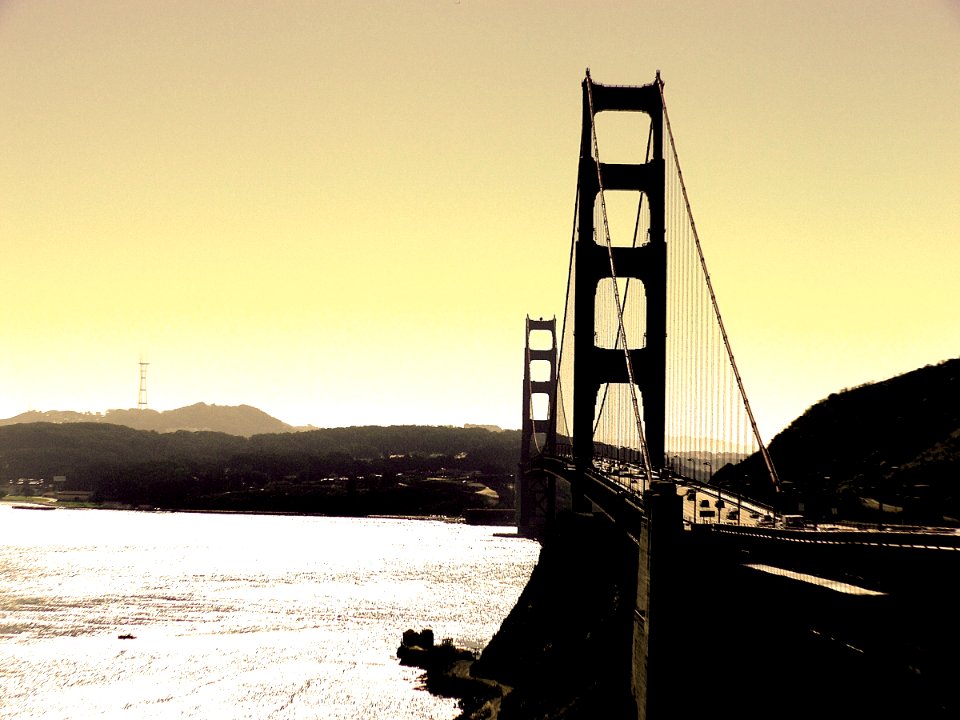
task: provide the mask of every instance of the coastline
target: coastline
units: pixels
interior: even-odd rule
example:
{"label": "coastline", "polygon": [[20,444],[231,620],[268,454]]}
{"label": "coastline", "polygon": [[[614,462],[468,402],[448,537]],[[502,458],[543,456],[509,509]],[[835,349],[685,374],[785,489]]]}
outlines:
{"label": "coastline", "polygon": [[424,655],[424,687],[432,692],[457,698],[462,712],[455,720],[543,720],[547,718],[581,719],[635,717],[637,712],[621,667],[626,638],[631,638],[632,606],[620,600],[637,589],[618,561],[620,547],[611,527],[599,517],[569,514],[560,517],[541,547],[540,556],[526,587],[494,636],[475,659],[461,658],[459,663],[434,662]]}
{"label": "coastline", "polygon": [[39,507],[48,507],[52,508],[61,507],[67,507],[59,505],[57,500],[52,498],[21,496],[4,496],[0,498],[0,505],[18,506],[35,505]]}
{"label": "coastline", "polygon": [[0,496],[0,505],[16,506],[31,505],[53,509],[57,508],[166,513],[221,514],[256,515],[342,517],[396,520],[421,520],[460,524],[466,523],[466,519],[459,516],[436,515],[384,514],[354,515],[348,516],[306,512],[259,510],[217,509],[133,507],[110,504],[99,504],[87,502],[80,503],[64,502],[56,499],[39,496]]}
{"label": "coastline", "polygon": [[411,629],[403,633],[403,637],[397,653],[401,665],[417,667],[425,671],[420,678],[422,684],[421,688],[436,696],[456,699],[461,710],[458,720],[497,720],[502,699],[513,689],[493,679],[476,676],[472,671],[478,656],[472,651],[456,647],[447,639],[439,645],[434,645],[432,629],[425,629],[418,633]]}

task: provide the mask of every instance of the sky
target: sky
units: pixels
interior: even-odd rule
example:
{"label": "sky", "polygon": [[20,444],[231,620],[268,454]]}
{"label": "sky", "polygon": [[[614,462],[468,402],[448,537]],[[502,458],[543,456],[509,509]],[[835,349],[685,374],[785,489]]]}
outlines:
{"label": "sky", "polygon": [[694,216],[741,375],[765,440],[830,393],[960,356],[960,3],[955,0],[725,0],[602,1],[426,0],[343,2],[276,0],[0,0],[0,418],[31,410],[103,411],[138,406],[141,361],[147,362],[147,406],[164,411],[199,402],[254,406],[288,423],[321,427],[385,424],[520,426],[525,316],[562,318],[575,196],[583,78],[587,67],[598,83],[636,85],[652,82],[659,69]]}

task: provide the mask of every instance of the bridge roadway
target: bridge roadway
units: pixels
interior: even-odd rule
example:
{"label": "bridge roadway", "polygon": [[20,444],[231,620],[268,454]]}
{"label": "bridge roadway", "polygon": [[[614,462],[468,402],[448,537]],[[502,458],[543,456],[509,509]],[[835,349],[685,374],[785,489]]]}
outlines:
{"label": "bridge roadway", "polygon": [[[724,547],[739,557],[741,566],[841,592],[865,594],[888,593],[915,596],[919,586],[934,592],[938,578],[950,577],[960,566],[960,531],[950,528],[899,527],[887,525],[883,528],[839,523],[793,524],[767,506],[691,479],[671,475],[659,482],[671,483],[681,500],[683,526],[706,556]],[[598,459],[596,467],[586,473],[585,495],[595,506],[638,537],[644,516],[643,497],[647,482],[641,467]],[[567,464],[564,476],[573,477],[576,471]]]}
{"label": "bridge roadway", "polygon": [[[555,457],[544,462],[544,470],[573,483],[593,507],[636,540],[639,552],[637,599],[633,667],[646,673],[647,680],[634,681],[637,701],[647,703],[649,718],[674,716],[671,704],[679,695],[691,704],[689,716],[715,715],[715,699],[728,695],[729,687],[746,684],[757,708],[739,711],[739,718],[951,718],[960,717],[960,697],[955,682],[960,673],[960,590],[953,581],[960,570],[960,533],[946,529],[868,529],[836,525],[785,529],[780,521],[764,526],[771,509],[684,479],[670,478],[645,495],[646,479],[635,468],[603,464],[578,475],[573,466]],[[715,510],[719,499],[723,513],[704,517],[702,509]],[[655,696],[645,694],[652,688],[662,688]]]}
{"label": "bridge roadway", "polygon": [[[788,531],[765,533],[770,537],[786,538],[793,542],[837,544],[860,544],[870,546],[889,546],[960,550],[960,530],[953,528],[886,525],[882,528],[863,524],[836,523],[800,523],[794,526],[770,506],[701,482],[670,473],[663,476],[655,475],[655,480],[672,482],[680,496],[684,498],[682,515],[685,525],[723,525],[723,532],[735,532],[735,528],[753,528]],[[616,494],[626,496],[633,494],[641,505],[643,492],[647,489],[645,474],[640,466],[620,461],[615,462],[599,458],[591,474],[596,482],[605,484]],[[568,463],[565,475],[572,476],[573,468]]]}
{"label": "bridge roadway", "polygon": [[[657,475],[655,479],[673,482],[679,492],[685,499],[683,506],[683,521],[690,524],[703,523],[713,524],[726,523],[746,527],[771,526],[775,524],[775,513],[771,507],[682,476],[670,474],[663,476]],[[598,458],[592,474],[605,478],[624,492],[641,496],[646,489],[647,479],[641,466],[629,463]]]}
{"label": "bridge roadway", "polygon": [[[656,480],[660,489],[672,486],[678,498],[683,529],[694,538],[691,542],[713,554],[726,547],[730,557],[737,556],[742,567],[779,574],[795,581],[819,585],[846,592],[915,594],[921,585],[936,593],[936,584],[960,570],[960,532],[953,528],[886,527],[882,529],[833,523],[784,527],[784,518],[767,506],[689,479],[672,476],[665,480]],[[637,539],[649,517],[644,506],[647,478],[638,466],[601,461],[581,475],[571,463],[559,458],[545,458],[543,467],[560,479],[577,484],[586,499]]]}

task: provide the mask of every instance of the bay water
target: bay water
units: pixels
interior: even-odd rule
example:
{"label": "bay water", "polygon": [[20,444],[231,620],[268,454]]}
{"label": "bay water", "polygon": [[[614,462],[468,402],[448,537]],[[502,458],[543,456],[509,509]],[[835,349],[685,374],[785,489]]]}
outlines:
{"label": "bay water", "polygon": [[0,716],[6,720],[108,718],[154,719],[193,718],[215,719],[444,720],[457,716],[456,702],[418,690],[419,669],[400,666],[395,655],[403,630],[432,627],[438,642],[449,637],[456,645],[478,650],[488,642],[515,603],[538,557],[539,544],[516,536],[513,529],[424,520],[327,518],[310,516],[144,512],[67,509],[31,511],[0,504]]}

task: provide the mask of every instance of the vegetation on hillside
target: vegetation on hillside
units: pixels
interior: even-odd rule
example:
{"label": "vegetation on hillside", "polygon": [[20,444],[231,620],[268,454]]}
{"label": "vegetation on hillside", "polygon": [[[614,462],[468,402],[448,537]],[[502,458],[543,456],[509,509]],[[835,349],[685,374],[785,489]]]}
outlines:
{"label": "vegetation on hillside", "polygon": [[47,479],[66,476],[65,489],[92,492],[95,502],[164,508],[304,512],[343,515],[386,514],[432,514],[459,515],[469,508],[492,506],[500,500],[512,505],[512,474],[519,455],[519,431],[491,432],[485,429],[409,426],[340,428],[244,437],[212,432],[158,433],[99,423],[32,423],[0,427],[0,485],[15,495],[29,490],[29,480]]}
{"label": "vegetation on hillside", "polygon": [[806,411],[771,442],[768,448],[782,482],[783,492],[775,499],[762,459],[757,454],[735,466],[724,467],[714,478],[716,483],[779,502],[783,508],[796,510],[802,502],[804,514],[817,518],[837,517],[854,520],[927,524],[960,524],[960,358],[914,370],[893,378],[832,394]]}

